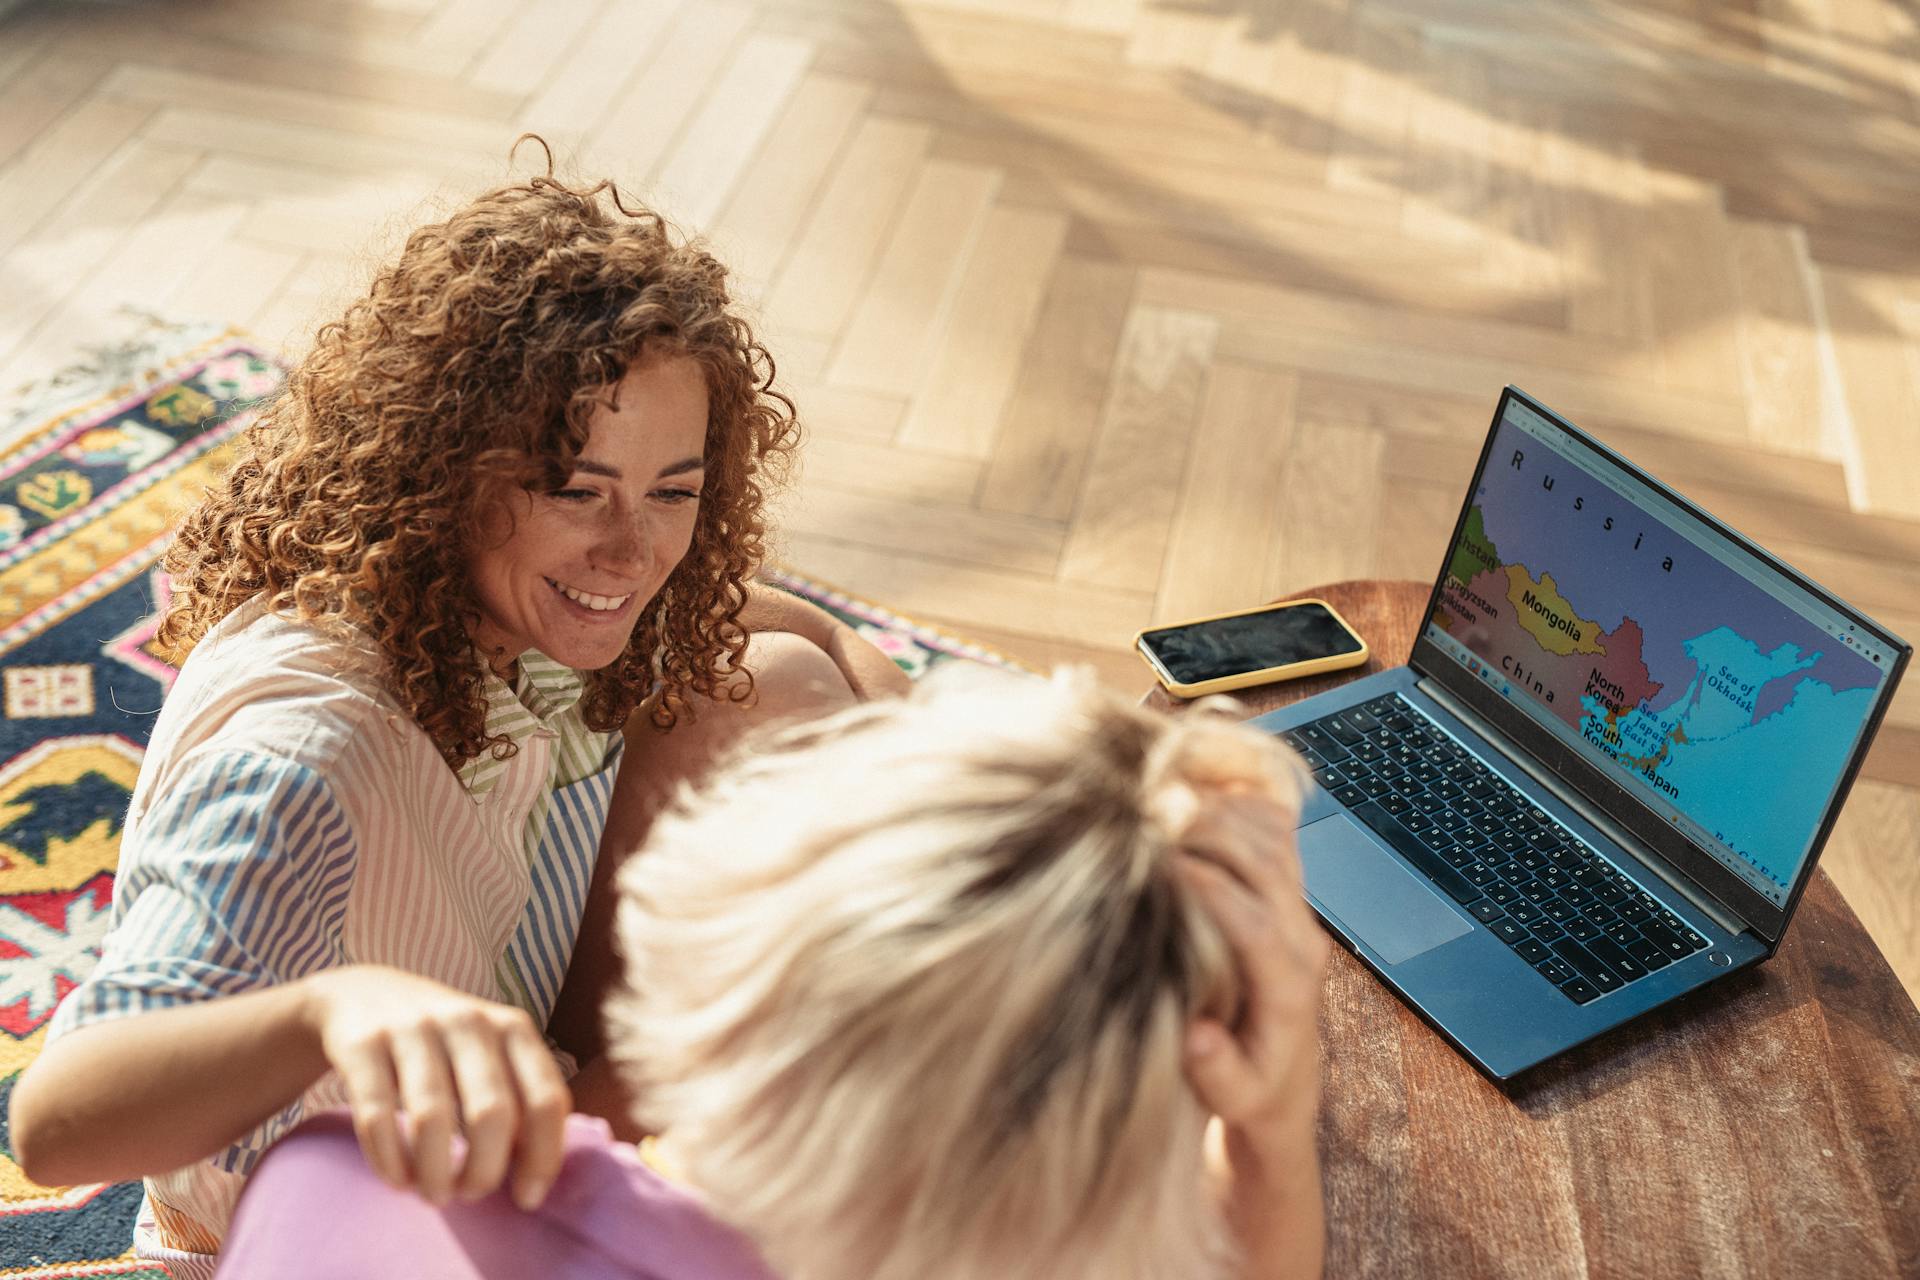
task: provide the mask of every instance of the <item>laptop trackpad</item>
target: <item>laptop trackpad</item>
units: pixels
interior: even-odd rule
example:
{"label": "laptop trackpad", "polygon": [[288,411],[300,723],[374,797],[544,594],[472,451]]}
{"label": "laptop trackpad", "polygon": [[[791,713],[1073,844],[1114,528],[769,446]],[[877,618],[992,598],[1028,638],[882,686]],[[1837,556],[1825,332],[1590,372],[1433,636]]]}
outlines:
{"label": "laptop trackpad", "polygon": [[1299,847],[1306,885],[1321,908],[1372,949],[1386,965],[1398,964],[1472,930],[1472,926],[1433,888],[1375,843],[1368,832],[1344,814],[1335,814],[1300,830]]}

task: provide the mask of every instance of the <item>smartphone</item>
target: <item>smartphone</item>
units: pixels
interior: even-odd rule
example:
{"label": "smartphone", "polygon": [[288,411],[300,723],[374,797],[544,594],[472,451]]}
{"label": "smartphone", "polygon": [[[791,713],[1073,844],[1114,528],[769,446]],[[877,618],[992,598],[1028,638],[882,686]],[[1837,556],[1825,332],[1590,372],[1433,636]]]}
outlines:
{"label": "smartphone", "polygon": [[1301,599],[1144,630],[1136,638],[1137,649],[1165,687],[1177,696],[1192,697],[1360,665],[1370,657],[1368,645],[1331,605],[1320,599]]}

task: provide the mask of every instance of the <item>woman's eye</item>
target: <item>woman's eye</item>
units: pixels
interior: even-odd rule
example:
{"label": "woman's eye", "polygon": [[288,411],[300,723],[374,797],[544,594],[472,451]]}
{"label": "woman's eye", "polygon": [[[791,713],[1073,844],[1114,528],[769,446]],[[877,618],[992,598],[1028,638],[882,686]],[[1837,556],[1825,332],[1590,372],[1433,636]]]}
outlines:
{"label": "woman's eye", "polygon": [[591,490],[576,488],[562,488],[551,492],[549,496],[564,502],[580,502],[590,499],[596,495]]}
{"label": "woman's eye", "polygon": [[663,500],[676,505],[698,500],[701,495],[701,491],[697,489],[676,488],[656,491],[656,496]]}

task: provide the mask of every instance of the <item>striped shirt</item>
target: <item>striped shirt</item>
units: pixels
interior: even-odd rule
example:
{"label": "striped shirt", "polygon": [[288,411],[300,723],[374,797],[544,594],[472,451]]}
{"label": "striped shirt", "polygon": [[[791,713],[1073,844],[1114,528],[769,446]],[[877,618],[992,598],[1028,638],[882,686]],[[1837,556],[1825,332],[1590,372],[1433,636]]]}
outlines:
{"label": "striped shirt", "polygon": [[[578,711],[581,677],[533,651],[521,656],[515,687],[487,675],[488,734],[506,733],[518,752],[504,761],[485,754],[456,773],[385,689],[377,655],[254,605],[237,610],[208,633],[185,664],[156,722],[125,824],[112,913],[99,964],[56,1012],[48,1038],[113,1018],[274,986],[344,963],[380,963],[418,973],[474,995],[517,1005],[545,1026],[570,960],[621,751],[620,736],[587,730]],[[243,1181],[267,1147],[312,1112],[346,1103],[337,1074],[330,1073],[267,1122],[209,1159],[148,1180],[134,1245],[141,1256],[167,1263],[176,1280],[207,1276]]]}

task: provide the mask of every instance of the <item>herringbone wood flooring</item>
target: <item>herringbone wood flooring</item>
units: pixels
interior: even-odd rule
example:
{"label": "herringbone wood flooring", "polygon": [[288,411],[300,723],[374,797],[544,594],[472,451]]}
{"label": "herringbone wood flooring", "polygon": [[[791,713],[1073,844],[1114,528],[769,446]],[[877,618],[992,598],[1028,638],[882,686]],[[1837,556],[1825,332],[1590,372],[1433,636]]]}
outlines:
{"label": "herringbone wood flooring", "polygon": [[[502,177],[511,139],[540,130],[580,176],[613,176],[714,241],[753,300],[813,435],[803,485],[782,507],[785,557],[798,568],[1038,662],[1084,659],[1126,689],[1145,684],[1126,643],[1140,625],[1354,576],[1431,577],[1499,386],[1526,387],[1911,639],[1920,627],[1920,30],[1891,0],[362,0],[27,0],[0,21],[0,384],[46,372],[124,302],[244,325],[292,353],[414,221]],[[1828,865],[1913,990],[1920,981],[1920,678],[1901,697],[1828,853]]]}

